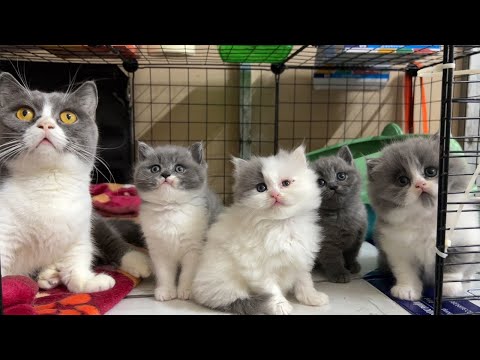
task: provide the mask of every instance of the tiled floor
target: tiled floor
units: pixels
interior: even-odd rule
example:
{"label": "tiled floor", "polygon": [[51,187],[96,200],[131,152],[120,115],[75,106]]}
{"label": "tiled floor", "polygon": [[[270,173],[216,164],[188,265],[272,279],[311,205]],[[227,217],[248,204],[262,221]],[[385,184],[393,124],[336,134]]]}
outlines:
{"label": "tiled floor", "polygon": [[[346,315],[350,314],[367,315],[393,314],[404,315],[408,314],[405,310],[360,277],[374,269],[376,265],[376,248],[369,243],[365,243],[361,250],[359,260],[362,266],[362,271],[348,284],[335,284],[327,282],[321,274],[315,272],[314,277],[316,288],[328,294],[330,298],[330,304],[322,307],[311,307],[298,304],[294,299],[290,299],[294,308],[292,314],[302,315],[306,314],[317,315]],[[154,279],[146,279],[123,300],[107,313],[107,315],[120,315],[124,314],[135,315],[158,315],[189,314],[208,315],[222,313],[205,308],[190,301],[175,300],[166,302],[156,301],[153,296]]]}

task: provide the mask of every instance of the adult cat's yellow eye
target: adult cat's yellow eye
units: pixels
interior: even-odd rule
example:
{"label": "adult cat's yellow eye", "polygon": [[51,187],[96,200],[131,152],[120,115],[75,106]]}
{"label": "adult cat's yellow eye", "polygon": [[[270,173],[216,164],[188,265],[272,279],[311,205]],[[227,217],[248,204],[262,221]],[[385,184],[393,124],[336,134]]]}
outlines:
{"label": "adult cat's yellow eye", "polygon": [[35,114],[33,110],[27,107],[22,107],[17,110],[16,115],[19,120],[26,121],[30,121],[34,118]]}
{"label": "adult cat's yellow eye", "polygon": [[76,114],[70,111],[65,111],[60,114],[60,118],[63,123],[68,124],[72,124],[76,122],[77,121],[77,117]]}

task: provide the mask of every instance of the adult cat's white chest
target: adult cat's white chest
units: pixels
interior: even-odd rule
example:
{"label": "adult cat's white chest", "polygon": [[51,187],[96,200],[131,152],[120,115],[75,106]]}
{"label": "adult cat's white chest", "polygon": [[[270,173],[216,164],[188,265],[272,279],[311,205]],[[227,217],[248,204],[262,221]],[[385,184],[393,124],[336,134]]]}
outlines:
{"label": "adult cat's white chest", "polygon": [[90,223],[92,207],[89,191],[89,173],[85,171],[83,176],[66,169],[38,169],[34,171],[15,174],[6,180],[0,189],[0,239],[2,251],[2,267],[7,273],[18,274],[26,274],[40,267],[53,264],[64,254],[71,244],[78,240],[76,236],[90,227]]}

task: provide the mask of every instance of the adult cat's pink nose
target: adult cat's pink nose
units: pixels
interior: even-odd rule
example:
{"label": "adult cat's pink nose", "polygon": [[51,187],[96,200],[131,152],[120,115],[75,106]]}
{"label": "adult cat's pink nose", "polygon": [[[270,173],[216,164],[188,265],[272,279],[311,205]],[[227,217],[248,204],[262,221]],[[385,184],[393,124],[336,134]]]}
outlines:
{"label": "adult cat's pink nose", "polygon": [[425,180],[421,179],[415,182],[415,187],[422,190],[422,191],[426,188],[427,184]]}
{"label": "adult cat's pink nose", "polygon": [[46,132],[49,129],[53,129],[55,128],[55,124],[53,122],[46,120],[45,121],[41,121],[41,122],[37,124],[37,127],[45,130]]}

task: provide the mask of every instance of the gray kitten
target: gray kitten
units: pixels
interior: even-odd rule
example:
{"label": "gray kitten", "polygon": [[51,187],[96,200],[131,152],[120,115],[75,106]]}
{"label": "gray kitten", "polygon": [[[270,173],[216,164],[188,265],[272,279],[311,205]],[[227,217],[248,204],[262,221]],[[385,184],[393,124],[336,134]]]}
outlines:
{"label": "gray kitten", "polygon": [[361,175],[355,167],[352,154],[347,146],[342,146],[336,156],[323,157],[310,164],[318,176],[318,184],[321,190],[322,201],[319,210],[319,223],[323,231],[324,240],[317,258],[317,264],[321,265],[325,272],[329,281],[344,283],[350,281],[350,275],[360,271],[360,266],[357,260],[358,253],[364,239],[367,227],[367,216],[365,207],[360,198],[361,184]]}
{"label": "gray kitten", "polygon": [[[0,251],[2,275],[16,274],[27,275],[42,269],[38,277],[39,287],[51,288],[62,282],[73,292],[92,292],[110,289],[114,284],[114,280],[106,274],[96,274],[91,270],[95,253],[102,257],[102,249],[109,250],[103,257],[109,258],[125,267],[127,271],[148,273],[147,257],[124,243],[122,236],[110,237],[107,245],[103,241],[110,226],[92,213],[92,205],[89,189],[98,138],[98,130],[95,122],[98,99],[96,85],[92,82],[86,82],[73,92],[67,93],[33,91],[23,86],[9,73],[0,73]],[[103,236],[92,239],[92,220],[95,225],[95,234]],[[103,231],[97,231],[97,226],[104,226]]]}
{"label": "gray kitten", "polygon": [[[374,239],[380,250],[379,264],[392,270],[396,283],[391,290],[392,295],[398,298],[408,300],[417,300],[421,298],[423,285],[434,285],[437,225],[439,137],[436,135],[428,138],[411,138],[404,141],[391,144],[384,148],[380,158],[367,160],[369,181],[368,188],[370,198],[377,217]],[[478,214],[474,205],[466,205],[457,225],[466,229],[454,231],[450,239],[453,246],[467,246],[478,245],[480,236]],[[476,269],[476,265],[446,265],[444,272],[444,284],[443,289],[445,296],[455,296],[462,292],[462,283],[457,281],[470,278]],[[448,176],[448,191],[457,193],[448,195],[448,211],[457,210],[458,206],[452,203],[464,200],[464,192],[468,182],[468,176]],[[449,175],[471,173],[464,159],[451,156],[449,164]],[[458,262],[471,262],[475,260],[476,254],[457,255],[461,248],[449,248],[446,264]],[[447,228],[453,225],[455,212],[447,212]],[[477,247],[469,247],[467,251],[478,251]]]}
{"label": "gray kitten", "polygon": [[[139,161],[135,168],[134,181],[142,200],[139,218],[155,269],[157,284],[155,291],[155,298],[160,301],[164,301],[176,298],[189,299],[199,256],[204,244],[206,231],[223,207],[219,197],[208,188],[207,181],[207,164],[204,159],[202,144],[196,143],[187,148],[173,145],[161,146],[153,148],[139,141]],[[176,279],[179,266],[181,268],[177,288]]]}

